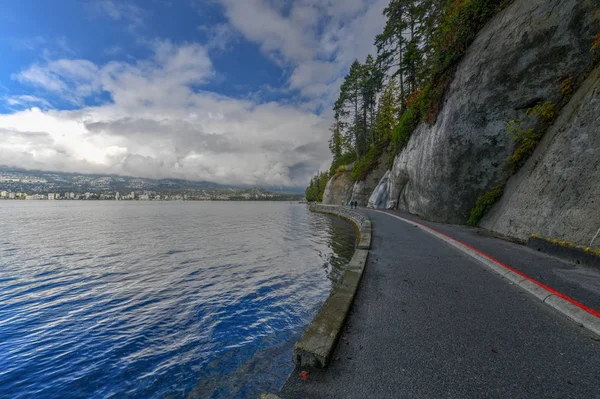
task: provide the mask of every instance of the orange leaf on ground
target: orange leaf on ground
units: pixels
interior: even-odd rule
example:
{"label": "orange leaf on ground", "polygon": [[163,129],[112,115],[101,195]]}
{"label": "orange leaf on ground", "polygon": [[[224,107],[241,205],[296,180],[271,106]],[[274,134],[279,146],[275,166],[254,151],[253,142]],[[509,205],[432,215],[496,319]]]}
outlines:
{"label": "orange leaf on ground", "polygon": [[310,372],[306,370],[299,372],[299,376],[303,379],[301,380],[307,381],[309,377]]}
{"label": "orange leaf on ground", "polygon": [[590,51],[593,51],[600,47],[600,34],[598,34],[595,39],[591,47]]}

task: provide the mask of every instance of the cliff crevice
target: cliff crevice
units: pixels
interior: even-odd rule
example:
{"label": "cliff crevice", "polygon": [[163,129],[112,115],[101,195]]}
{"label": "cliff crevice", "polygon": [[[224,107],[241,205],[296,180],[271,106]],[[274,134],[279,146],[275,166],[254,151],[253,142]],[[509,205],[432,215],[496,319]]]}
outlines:
{"label": "cliff crevice", "polygon": [[481,221],[480,225],[500,233],[524,239],[531,234],[535,234],[573,242],[588,247],[600,226],[600,154],[600,68],[598,66],[580,87],[571,100],[563,109],[556,121],[543,138],[533,155],[517,174],[510,179],[500,200]]}

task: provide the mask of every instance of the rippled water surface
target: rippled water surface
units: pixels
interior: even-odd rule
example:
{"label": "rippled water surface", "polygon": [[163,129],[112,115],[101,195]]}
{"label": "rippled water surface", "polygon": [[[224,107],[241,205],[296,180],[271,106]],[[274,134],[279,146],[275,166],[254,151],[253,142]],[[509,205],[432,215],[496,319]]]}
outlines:
{"label": "rippled water surface", "polygon": [[304,205],[279,203],[105,202],[0,201],[0,398],[116,398],[255,397],[259,391],[277,391],[293,368],[291,353],[294,344],[326,298],[333,282],[353,252],[355,235],[351,226],[342,220],[308,212]]}

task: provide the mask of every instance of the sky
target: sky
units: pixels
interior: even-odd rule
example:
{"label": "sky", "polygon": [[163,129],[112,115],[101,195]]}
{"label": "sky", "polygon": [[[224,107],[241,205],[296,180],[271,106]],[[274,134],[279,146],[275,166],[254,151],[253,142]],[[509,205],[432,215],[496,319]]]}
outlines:
{"label": "sky", "polygon": [[0,9],[0,165],[52,171],[115,174],[153,178],[179,178],[261,186],[303,187],[317,170],[326,170],[331,160],[328,145],[333,105],[351,62],[375,52],[373,41],[384,25],[383,10],[388,0],[5,0]]}

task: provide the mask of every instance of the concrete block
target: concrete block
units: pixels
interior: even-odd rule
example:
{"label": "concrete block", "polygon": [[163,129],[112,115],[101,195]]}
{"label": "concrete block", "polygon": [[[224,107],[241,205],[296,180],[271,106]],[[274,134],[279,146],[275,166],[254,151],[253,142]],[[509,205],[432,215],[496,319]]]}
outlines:
{"label": "concrete block", "polygon": [[519,286],[539,299],[543,301],[551,295],[552,295],[550,292],[538,285],[527,279],[524,279],[518,283]]}
{"label": "concrete block", "polygon": [[341,286],[339,291],[334,290],[313,320],[307,328],[299,341],[295,344],[294,351],[294,362],[301,367],[323,368],[327,366],[331,358],[343,326],[346,317],[352,303],[353,297],[348,287]]}
{"label": "concrete block", "polygon": [[371,241],[371,224],[368,218],[358,212],[342,207],[312,204],[308,207],[311,211],[331,214],[347,219],[356,226],[360,234],[358,247],[340,279],[333,288],[331,293],[298,342],[294,346],[293,360],[297,365],[304,367],[323,368],[327,366],[334,351],[346,318],[350,310],[366,264]]}
{"label": "concrete block", "polygon": [[347,266],[346,270],[354,270],[362,272],[365,266],[367,260],[368,254],[368,250],[357,249],[354,254],[352,258]]}
{"label": "concrete block", "polygon": [[524,280],[526,280],[524,277],[518,274],[511,271],[508,271],[503,277],[515,284],[518,285]]}

